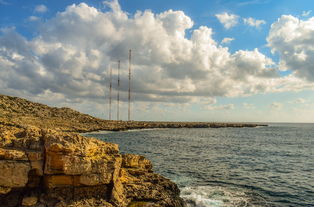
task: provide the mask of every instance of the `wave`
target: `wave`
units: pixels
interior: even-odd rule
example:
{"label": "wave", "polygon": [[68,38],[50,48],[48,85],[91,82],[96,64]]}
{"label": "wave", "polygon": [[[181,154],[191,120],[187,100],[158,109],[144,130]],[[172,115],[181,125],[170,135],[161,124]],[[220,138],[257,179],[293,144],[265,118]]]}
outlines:
{"label": "wave", "polygon": [[269,206],[266,200],[262,196],[248,192],[243,189],[237,188],[217,186],[189,186],[181,189],[181,196],[186,202],[188,207],[267,207]]}
{"label": "wave", "polygon": [[89,135],[96,135],[94,134],[99,135],[104,135],[112,133],[114,133],[114,131],[105,130],[101,130],[99,131],[95,131],[83,133],[79,133],[84,136]]}

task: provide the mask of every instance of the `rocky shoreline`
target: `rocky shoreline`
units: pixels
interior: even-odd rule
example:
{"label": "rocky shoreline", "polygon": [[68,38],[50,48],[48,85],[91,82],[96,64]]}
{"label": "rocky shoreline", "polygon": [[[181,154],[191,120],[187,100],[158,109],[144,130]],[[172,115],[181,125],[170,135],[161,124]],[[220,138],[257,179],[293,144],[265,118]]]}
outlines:
{"label": "rocky shoreline", "polygon": [[153,172],[151,162],[142,156],[129,154],[120,155],[117,144],[108,143],[92,138],[88,138],[72,133],[59,132],[52,130],[40,129],[36,127],[16,128],[2,126],[0,132],[0,206],[10,207],[21,206],[44,207],[83,207],[142,206],[184,206],[184,202],[179,196],[179,189],[173,182]]}
{"label": "rocky shoreline", "polygon": [[94,117],[87,114],[83,114],[69,108],[62,108],[50,107],[43,104],[31,102],[22,98],[0,95],[0,123],[20,127],[26,125],[36,126],[42,128],[54,129],[58,131],[69,132],[77,132],[81,133],[86,132],[99,131],[103,130],[110,131],[118,131],[134,129],[163,128],[210,128],[233,127],[248,127],[267,126],[264,124],[242,123],[225,123],[193,122],[163,122],[141,121],[119,121],[105,120]]}
{"label": "rocky shoreline", "polygon": [[83,137],[77,133],[104,130],[116,131],[121,130],[151,128],[190,128],[219,127],[251,127],[262,126],[255,124],[231,123],[174,122],[168,122],[108,121],[99,119],[86,114],[82,114],[69,108],[57,108],[31,102],[20,98],[0,95],[0,207],[15,207],[20,206],[43,207],[142,207],[146,206],[175,207],[182,207],[186,205],[179,196],[180,192],[176,184],[152,171],[152,163],[143,156],[119,153],[118,145],[101,141],[94,138]]}
{"label": "rocky shoreline", "polygon": [[113,123],[117,123],[110,127],[104,128],[96,131],[104,130],[111,131],[121,131],[137,129],[148,129],[169,128],[230,128],[228,127],[234,128],[253,127],[268,126],[265,124],[241,123],[224,123],[212,122],[214,123],[206,122],[159,122],[139,121],[110,121]]}

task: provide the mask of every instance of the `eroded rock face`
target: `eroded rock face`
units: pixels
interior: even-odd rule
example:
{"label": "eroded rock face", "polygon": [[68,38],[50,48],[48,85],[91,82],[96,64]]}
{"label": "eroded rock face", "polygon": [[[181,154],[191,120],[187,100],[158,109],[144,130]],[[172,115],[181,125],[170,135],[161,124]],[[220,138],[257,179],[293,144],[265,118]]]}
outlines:
{"label": "eroded rock face", "polygon": [[105,207],[144,206],[185,206],[179,195],[179,188],[169,180],[152,172],[152,163],[142,156],[129,154],[121,155],[116,144],[106,143],[93,138],[86,138],[77,134],[59,132],[51,130],[44,130],[34,127],[19,128],[3,126],[0,131],[0,206],[10,207],[12,206],[55,207],[101,206]]}

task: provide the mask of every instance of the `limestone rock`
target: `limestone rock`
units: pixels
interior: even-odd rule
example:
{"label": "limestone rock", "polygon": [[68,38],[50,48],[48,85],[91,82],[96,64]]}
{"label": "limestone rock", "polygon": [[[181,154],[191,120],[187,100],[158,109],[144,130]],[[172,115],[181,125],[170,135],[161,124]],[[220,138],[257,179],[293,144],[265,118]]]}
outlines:
{"label": "limestone rock", "polygon": [[0,129],[0,206],[13,207],[17,206],[74,207],[100,207],[155,206],[166,206],[181,207],[185,205],[179,195],[179,191],[176,185],[169,180],[152,172],[152,163],[143,156],[128,154],[123,155],[119,153],[118,145],[104,142],[93,138],[88,138],[72,133],[66,133],[48,129],[42,129],[35,127],[23,127],[19,128],[6,126]]}
{"label": "limestone rock", "polygon": [[142,156],[138,155],[130,154],[126,154],[124,155],[123,156],[123,160],[122,167],[127,168],[136,168],[150,171],[152,169],[152,165],[151,161]]}
{"label": "limestone rock", "polygon": [[24,151],[17,150],[11,149],[6,149],[0,148],[0,159],[3,160],[22,160],[26,161],[28,160],[27,155]]}
{"label": "limestone rock", "polygon": [[113,168],[113,164],[116,160],[116,155],[118,155],[118,147],[116,144],[106,143],[100,141],[96,139],[87,139],[79,135],[61,134],[55,133],[50,133],[45,136],[45,145],[46,157],[45,174],[63,174],[72,175],[91,174],[112,173]]}
{"label": "limestone rock", "polygon": [[169,180],[152,172],[152,165],[150,161],[139,155],[121,155],[116,144],[107,143],[93,138],[86,138],[75,133],[103,130],[117,131],[121,130],[147,128],[180,128],[185,127],[189,128],[212,127],[257,127],[257,124],[182,122],[151,122],[129,121],[113,121],[103,120],[66,108],[57,108],[31,102],[20,98],[0,95],[0,207],[15,207],[24,204],[31,205],[38,198],[35,207],[100,207],[154,206],[181,207],[185,205],[179,195],[179,188]]}
{"label": "limestone rock", "polygon": [[0,185],[0,194],[6,194],[10,192],[11,190],[11,188],[5,187],[1,187]]}
{"label": "limestone rock", "polygon": [[24,197],[22,201],[22,206],[32,206],[36,204],[37,204],[38,200],[38,198],[34,196],[30,197]]}
{"label": "limestone rock", "polygon": [[96,199],[92,198],[90,199],[86,199],[77,201],[67,202],[61,202],[55,205],[55,207],[114,207],[114,206],[106,201],[107,200],[101,199]]}
{"label": "limestone rock", "polygon": [[16,188],[25,187],[28,181],[28,174],[31,168],[29,163],[27,162],[17,162],[4,160],[0,160],[0,185],[1,187],[10,188]]}
{"label": "limestone rock", "polygon": [[127,155],[123,155],[122,167],[120,171],[119,177],[114,184],[112,195],[112,203],[123,206],[129,205],[132,206],[168,206],[179,207],[185,205],[183,201],[179,196],[179,190],[177,186],[169,180],[159,175],[152,172],[152,166],[151,162],[142,156],[130,154],[125,154]]}
{"label": "limestone rock", "polygon": [[[45,129],[53,129],[58,131],[75,132],[87,132],[101,130],[119,131],[131,129],[152,128],[203,128],[234,127],[249,127],[264,126],[266,125],[255,124],[233,123],[217,123],[195,122],[154,122],[132,121],[122,121],[104,120],[90,116],[90,115],[81,113],[72,109],[63,107],[63,108],[50,107],[42,104],[32,102],[21,98],[6,96],[0,94],[0,121],[3,125],[16,127],[17,129],[26,126],[36,126]],[[7,139],[5,145],[9,145],[12,144],[9,139]],[[7,137],[11,136],[9,133]]]}
{"label": "limestone rock", "polygon": [[130,207],[152,207],[156,206],[154,203],[142,201],[134,201],[136,202],[132,202],[127,206]]}

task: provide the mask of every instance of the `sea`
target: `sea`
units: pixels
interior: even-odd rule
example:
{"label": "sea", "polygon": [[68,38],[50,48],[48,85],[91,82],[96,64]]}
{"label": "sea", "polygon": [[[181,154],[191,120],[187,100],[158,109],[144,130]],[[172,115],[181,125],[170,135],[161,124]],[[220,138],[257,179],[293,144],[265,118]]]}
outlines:
{"label": "sea", "polygon": [[134,130],[119,132],[99,132],[84,135],[92,136],[105,141],[119,144],[121,153],[131,153],[143,155],[152,161],[154,166],[154,171],[174,181],[180,188],[182,197],[190,207],[305,207],[314,206],[314,124],[270,124],[266,127],[246,128],[230,128],[164,129]]}

